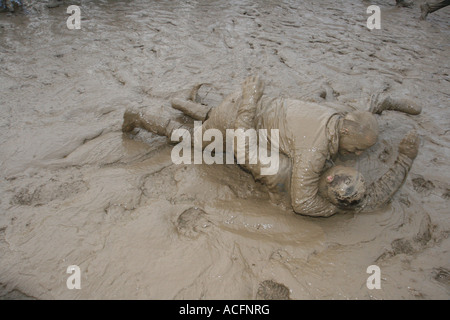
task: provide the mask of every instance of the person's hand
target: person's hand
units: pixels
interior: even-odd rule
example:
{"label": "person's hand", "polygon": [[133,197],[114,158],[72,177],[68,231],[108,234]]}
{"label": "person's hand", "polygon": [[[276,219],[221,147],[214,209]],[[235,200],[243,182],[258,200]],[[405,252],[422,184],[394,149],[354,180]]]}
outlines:
{"label": "person's hand", "polygon": [[254,103],[258,102],[263,94],[264,88],[264,82],[258,77],[260,76],[251,76],[246,78],[242,85],[243,98],[244,100],[248,100],[253,99]]}
{"label": "person's hand", "polygon": [[411,159],[413,160],[417,157],[419,147],[420,139],[416,131],[412,130],[406,134],[400,143],[398,150],[398,152],[407,156]]}

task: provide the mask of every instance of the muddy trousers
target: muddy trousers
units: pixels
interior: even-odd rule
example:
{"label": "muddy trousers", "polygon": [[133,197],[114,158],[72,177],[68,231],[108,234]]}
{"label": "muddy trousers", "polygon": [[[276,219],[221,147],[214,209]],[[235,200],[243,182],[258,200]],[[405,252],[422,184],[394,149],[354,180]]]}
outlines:
{"label": "muddy trousers", "polygon": [[[164,115],[160,115],[146,111],[145,109],[137,110],[130,109],[125,111],[122,129],[123,133],[130,133],[136,128],[141,128],[158,135],[167,137],[171,139],[173,132],[178,129],[183,129],[188,131],[193,138],[193,130],[192,126],[187,125]],[[208,114],[211,109],[211,107],[192,102],[192,101],[177,99],[172,100],[172,107],[181,111],[195,120],[205,121]]]}

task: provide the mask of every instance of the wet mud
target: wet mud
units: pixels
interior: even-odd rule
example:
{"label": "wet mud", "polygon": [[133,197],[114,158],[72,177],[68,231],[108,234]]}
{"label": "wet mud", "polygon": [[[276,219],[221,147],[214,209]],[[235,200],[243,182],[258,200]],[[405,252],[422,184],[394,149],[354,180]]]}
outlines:
{"label": "wet mud", "polygon": [[[81,31],[66,28],[66,5],[53,8],[38,6],[28,12],[0,13],[0,299],[437,299],[449,299],[449,191],[450,187],[449,92],[450,13],[444,8],[419,21],[419,7],[396,8],[393,1],[378,1],[382,14],[382,30],[367,30],[367,1],[132,1],[81,1]],[[325,219],[295,215],[290,208],[272,203],[265,187],[255,182],[251,175],[234,165],[173,165],[167,139],[141,130],[135,136],[121,132],[124,111],[129,107],[187,122],[192,121],[170,106],[171,99],[189,97],[195,85],[202,83],[195,100],[214,107],[227,95],[235,91],[248,75],[258,74],[266,80],[266,94],[333,105],[344,110],[369,110],[371,96],[380,92],[406,98],[422,108],[420,115],[409,115],[388,110],[376,116],[381,127],[379,141],[358,159],[345,157],[336,162],[359,169],[369,184],[380,176],[397,159],[397,147],[406,132],[415,128],[421,139],[420,150],[404,185],[385,208],[369,213],[343,213]],[[81,272],[81,290],[69,290],[66,285],[68,265],[79,265]],[[381,290],[368,290],[366,267],[375,264],[381,269]]]}

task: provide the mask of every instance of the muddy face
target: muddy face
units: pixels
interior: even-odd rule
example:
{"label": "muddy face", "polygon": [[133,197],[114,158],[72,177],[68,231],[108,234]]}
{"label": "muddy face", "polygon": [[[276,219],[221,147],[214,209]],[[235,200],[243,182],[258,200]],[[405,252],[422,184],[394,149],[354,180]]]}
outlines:
{"label": "muddy face", "polygon": [[365,191],[365,182],[364,178],[360,172],[353,168],[340,166],[335,166],[325,172],[321,178],[320,185],[320,193],[331,202],[341,208],[345,209],[357,205],[364,195]]}
{"label": "muddy face", "polygon": [[339,152],[343,155],[354,154],[358,156],[362,154],[365,150],[371,146],[367,143],[364,143],[364,137],[359,137],[361,136],[351,134],[347,134],[345,135],[341,135],[339,146]]}

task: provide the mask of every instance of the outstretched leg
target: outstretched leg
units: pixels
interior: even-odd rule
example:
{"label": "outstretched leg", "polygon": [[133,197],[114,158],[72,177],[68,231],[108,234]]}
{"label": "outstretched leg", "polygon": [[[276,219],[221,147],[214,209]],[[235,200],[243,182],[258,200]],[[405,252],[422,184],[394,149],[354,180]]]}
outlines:
{"label": "outstretched leg", "polygon": [[202,121],[206,120],[211,109],[211,107],[209,106],[203,105],[192,101],[176,98],[171,101],[171,104],[173,108],[183,112],[184,114],[189,116],[195,120],[199,120]]}
{"label": "outstretched leg", "polygon": [[[190,97],[185,100],[176,98],[171,101],[172,107],[181,111],[195,120],[203,121],[202,131],[209,129],[220,129],[224,135],[227,128],[232,128],[236,117],[238,96],[236,93],[229,95],[218,107],[214,108],[194,102],[192,98],[196,95],[198,88],[202,85],[198,85],[193,88]],[[166,116],[149,113],[142,109],[127,109],[124,114],[124,119],[122,127],[122,131],[126,133],[130,133],[136,128],[141,128],[153,133],[170,138],[174,129],[187,129],[193,138],[193,128],[183,124]]]}
{"label": "outstretched leg", "polygon": [[375,114],[380,114],[386,110],[393,110],[413,115],[417,115],[421,113],[421,107],[416,104],[408,99],[395,99],[389,96],[385,96],[381,97],[381,94],[376,94],[372,96],[369,111]]}
{"label": "outstretched leg", "polygon": [[205,121],[208,118],[209,112],[213,109],[209,106],[205,105],[195,102],[198,92],[200,88],[205,83],[200,83],[193,87],[187,100],[185,99],[176,98],[171,101],[171,104],[173,108],[183,112],[184,114],[189,116],[195,120]]}
{"label": "outstretched leg", "polygon": [[192,129],[177,121],[164,116],[147,113],[144,111],[132,109],[127,109],[124,114],[124,119],[122,127],[122,131],[125,133],[130,133],[136,128],[141,128],[153,133],[170,138],[174,130],[182,128],[191,131]]}
{"label": "outstretched leg", "polygon": [[450,0],[445,0],[438,3],[430,4],[427,2],[423,4],[420,6],[421,10],[421,19],[424,20],[426,19],[427,15],[447,6],[450,5]]}
{"label": "outstretched leg", "polygon": [[[191,128],[185,126],[177,121],[161,115],[157,115],[153,113],[148,113],[141,109],[140,110],[134,109],[127,109],[124,114],[124,119],[122,127],[122,131],[125,133],[130,133],[136,128],[141,128],[153,133],[170,138],[175,129],[183,128],[191,131]],[[196,95],[202,84],[198,84],[193,88],[190,94],[189,100],[185,100],[176,98],[171,101],[172,107],[180,111],[196,120],[204,120],[206,119],[211,108],[191,101]]]}

